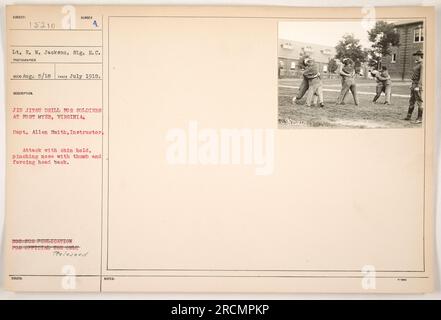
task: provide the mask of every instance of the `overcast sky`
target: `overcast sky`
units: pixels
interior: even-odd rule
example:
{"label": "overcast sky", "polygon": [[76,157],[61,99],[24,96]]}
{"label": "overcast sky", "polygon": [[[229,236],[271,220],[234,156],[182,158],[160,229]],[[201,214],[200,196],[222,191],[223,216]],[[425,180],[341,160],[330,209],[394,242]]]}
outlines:
{"label": "overcast sky", "polygon": [[360,40],[363,47],[370,47],[371,44],[368,40],[367,28],[359,21],[304,21],[282,22],[279,23],[279,38],[296,41],[305,42],[335,47],[344,34],[351,33]]}

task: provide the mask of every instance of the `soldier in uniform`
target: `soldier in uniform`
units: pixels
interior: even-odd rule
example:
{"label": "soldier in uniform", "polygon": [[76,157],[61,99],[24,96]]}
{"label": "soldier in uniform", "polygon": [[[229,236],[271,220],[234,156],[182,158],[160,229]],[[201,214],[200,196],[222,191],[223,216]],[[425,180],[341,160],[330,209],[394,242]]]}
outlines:
{"label": "soldier in uniform", "polygon": [[324,108],[323,98],[323,94],[322,83],[319,71],[319,66],[315,63],[313,59],[305,59],[305,65],[307,66],[303,74],[303,75],[308,81],[308,85],[309,89],[307,93],[306,104],[309,108],[314,100],[314,104],[316,104],[318,99],[320,107]]}
{"label": "soldier in uniform", "polygon": [[[304,76],[302,76],[302,81],[300,85],[299,89],[296,95],[293,99],[293,103],[299,104],[301,100],[308,90],[309,88],[309,83],[308,79]],[[306,64],[305,61],[307,61],[311,58],[308,56],[304,56],[302,60],[300,61],[300,65],[302,69],[306,68]]]}
{"label": "soldier in uniform", "polygon": [[386,66],[382,66],[382,67],[381,71],[376,70],[375,72],[371,72],[371,73],[375,78],[377,82],[376,93],[376,95],[373,100],[373,104],[374,102],[375,104],[383,91],[385,94],[385,100],[384,104],[390,104],[391,98],[391,89],[392,85],[391,78],[389,74]]}
{"label": "soldier in uniform", "polygon": [[359,104],[356,85],[355,80],[355,73],[356,75],[354,63],[351,58],[344,58],[343,61],[343,65],[340,70],[339,73],[342,78],[342,88],[339,96],[337,99],[336,105],[342,104],[345,98],[349,91],[352,93],[355,105],[358,106]]}
{"label": "soldier in uniform", "polygon": [[423,74],[423,51],[419,50],[412,55],[416,57],[416,63],[413,69],[413,72],[411,77],[412,83],[410,90],[410,95],[408,112],[405,120],[409,121],[416,105],[418,109],[417,119],[416,117],[415,123],[422,123],[423,108],[422,103],[423,103],[422,96],[423,86],[422,88]]}

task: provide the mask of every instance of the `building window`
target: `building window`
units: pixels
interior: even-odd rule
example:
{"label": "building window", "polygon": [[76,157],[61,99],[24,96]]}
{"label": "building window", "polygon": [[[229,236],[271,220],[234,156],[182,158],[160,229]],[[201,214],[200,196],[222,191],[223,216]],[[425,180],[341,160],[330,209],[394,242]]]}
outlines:
{"label": "building window", "polygon": [[424,37],[423,28],[421,27],[419,27],[414,30],[414,43],[419,43],[424,41]]}
{"label": "building window", "polygon": [[323,72],[326,73],[328,72],[328,65],[324,64],[326,65],[323,65]]}
{"label": "building window", "polygon": [[292,50],[294,49],[292,48],[294,48],[292,43],[286,42],[287,43],[282,43],[281,46],[283,49]]}
{"label": "building window", "polygon": [[290,69],[293,70],[296,68],[296,62],[292,61],[294,62],[291,62]]}
{"label": "building window", "polygon": [[310,46],[306,46],[302,48],[305,53],[309,53],[310,54],[314,52],[313,48]]}
{"label": "building window", "polygon": [[396,63],[397,59],[397,54],[395,53],[393,53],[391,57],[391,63]]}

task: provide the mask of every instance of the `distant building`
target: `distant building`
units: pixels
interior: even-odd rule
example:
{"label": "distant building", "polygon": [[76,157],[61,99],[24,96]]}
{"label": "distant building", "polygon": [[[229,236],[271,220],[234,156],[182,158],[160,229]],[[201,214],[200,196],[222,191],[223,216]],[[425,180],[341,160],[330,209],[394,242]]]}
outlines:
{"label": "distant building", "polygon": [[305,56],[309,56],[315,60],[315,62],[319,64],[319,69],[322,74],[328,74],[328,66],[329,60],[335,56],[335,48],[330,46],[325,46],[316,44],[299,42],[290,40],[279,39],[278,42],[279,78],[297,78],[301,76],[302,70],[301,62]]}
{"label": "distant building", "polygon": [[415,61],[415,57],[411,56],[417,51],[420,50],[424,51],[424,36],[423,21],[407,21],[405,22],[395,23],[396,30],[400,35],[400,45],[392,47],[392,54],[389,56],[382,57],[382,65],[387,66],[387,67],[392,78],[401,79],[409,79],[412,73]]}

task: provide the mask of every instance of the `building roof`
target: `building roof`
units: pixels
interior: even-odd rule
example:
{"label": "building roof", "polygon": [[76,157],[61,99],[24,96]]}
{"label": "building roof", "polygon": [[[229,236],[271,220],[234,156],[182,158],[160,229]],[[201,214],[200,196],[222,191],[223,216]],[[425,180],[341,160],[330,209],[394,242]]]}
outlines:
{"label": "building roof", "polygon": [[405,21],[400,21],[394,22],[394,25],[397,27],[409,25],[416,24],[423,24],[423,21],[421,20],[403,20]]}
{"label": "building roof", "polygon": [[316,44],[283,39],[279,39],[278,42],[279,45],[278,50],[278,56],[283,58],[298,59],[303,55],[307,54],[311,57],[318,62],[326,63],[335,56],[336,52],[334,47]]}

